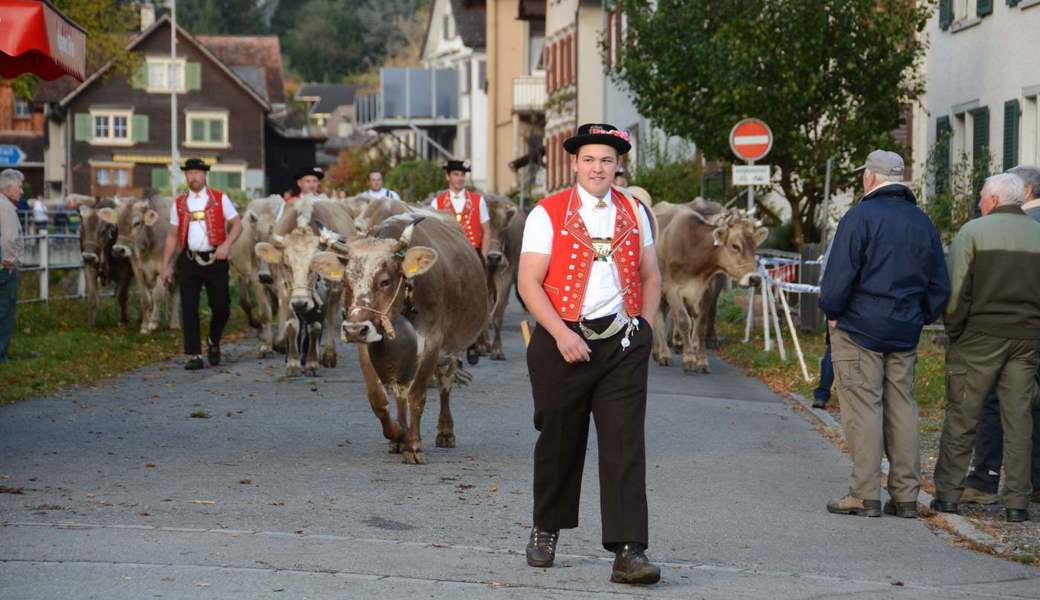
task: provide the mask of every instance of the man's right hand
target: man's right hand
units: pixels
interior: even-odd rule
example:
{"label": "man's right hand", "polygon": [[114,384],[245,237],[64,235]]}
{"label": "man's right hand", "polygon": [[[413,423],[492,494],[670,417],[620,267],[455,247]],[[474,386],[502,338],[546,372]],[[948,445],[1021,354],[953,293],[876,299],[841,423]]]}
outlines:
{"label": "man's right hand", "polygon": [[161,277],[164,285],[168,287],[172,285],[173,279],[172,267],[167,266],[163,269]]}
{"label": "man's right hand", "polygon": [[584,339],[569,328],[565,328],[560,335],[555,338],[557,343],[558,348],[565,361],[569,363],[582,362],[588,362],[590,359],[591,350]]}

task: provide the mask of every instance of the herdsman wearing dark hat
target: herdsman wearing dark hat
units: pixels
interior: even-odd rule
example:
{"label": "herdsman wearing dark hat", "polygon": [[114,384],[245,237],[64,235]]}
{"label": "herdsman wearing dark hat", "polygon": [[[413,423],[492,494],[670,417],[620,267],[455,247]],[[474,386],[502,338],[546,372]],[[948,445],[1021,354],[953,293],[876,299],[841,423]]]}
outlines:
{"label": "herdsman wearing dark hat", "polygon": [[448,189],[435,196],[430,205],[437,210],[451,213],[462,227],[469,242],[479,253],[481,257],[486,257],[490,242],[490,219],[487,203],[481,195],[465,189],[466,174],[471,170],[466,162],[458,160],[449,160],[445,167]]}
{"label": "herdsman wearing dark hat", "polygon": [[579,496],[591,413],[595,419],[599,452],[600,500],[604,547],[616,555],[610,580],[621,583],[657,583],[661,572],[644,555],[648,544],[648,513],[645,488],[645,454],[644,431],[648,369],[654,318],[659,306],[661,282],[648,215],[640,203],[611,185],[621,156],[631,149],[627,133],[605,124],[587,124],[563,144],[577,175],[577,185],[543,199],[527,218],[518,273],[518,290],[538,325],[529,345],[527,357],[534,401],[534,427],[540,432],[534,453],[534,523],[526,553],[529,566],[552,567],[560,530],[578,526]]}
{"label": "herdsman wearing dark hat", "polygon": [[189,190],[178,196],[171,207],[170,219],[171,227],[165,243],[163,263],[163,280],[168,286],[172,281],[173,261],[176,256],[180,289],[185,353],[189,356],[185,368],[189,370],[203,369],[204,363],[201,354],[199,307],[201,288],[205,286],[212,316],[208,340],[208,360],[213,367],[220,363],[220,342],[223,329],[230,315],[228,257],[230,248],[241,232],[241,220],[229,197],[218,190],[207,188],[206,175],[210,167],[199,158],[191,158],[182,166]]}
{"label": "herdsman wearing dark hat", "polygon": [[299,199],[307,195],[316,195],[320,193],[320,183],[324,176],[324,171],[320,167],[314,166],[310,166],[298,170],[296,174],[296,184],[294,189],[288,191],[284,196],[284,202],[279,208],[276,218],[280,218],[286,206]]}

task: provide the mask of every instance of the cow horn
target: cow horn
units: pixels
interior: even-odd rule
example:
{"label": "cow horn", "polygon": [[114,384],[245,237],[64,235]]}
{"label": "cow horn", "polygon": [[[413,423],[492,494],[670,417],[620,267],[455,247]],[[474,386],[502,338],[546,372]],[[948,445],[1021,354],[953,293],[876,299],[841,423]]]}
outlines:
{"label": "cow horn", "polygon": [[721,245],[720,235],[725,231],[726,227],[724,226],[720,226],[713,230],[713,246],[717,247]]}
{"label": "cow horn", "polygon": [[399,252],[406,249],[410,246],[413,233],[416,226],[426,218],[423,215],[413,220],[403,231],[399,239],[399,243],[395,251]]}
{"label": "cow horn", "polygon": [[336,232],[326,228],[319,222],[316,222],[319,229],[320,244],[325,245],[330,245],[338,241],[344,241],[342,237]]}
{"label": "cow horn", "polygon": [[284,241],[285,239],[283,235],[277,234],[272,233],[271,238],[274,245],[279,248],[284,247]]}

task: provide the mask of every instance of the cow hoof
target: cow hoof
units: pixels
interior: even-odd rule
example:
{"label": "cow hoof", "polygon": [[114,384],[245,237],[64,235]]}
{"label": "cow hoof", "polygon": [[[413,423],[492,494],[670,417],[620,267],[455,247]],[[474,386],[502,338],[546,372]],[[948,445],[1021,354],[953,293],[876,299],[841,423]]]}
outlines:
{"label": "cow hoof", "polygon": [[276,352],[283,354],[287,354],[287,344],[285,340],[281,341],[277,341],[272,344],[272,349]]}
{"label": "cow hoof", "polygon": [[318,377],[318,370],[317,366],[309,365],[304,368],[305,374],[309,377]]}
{"label": "cow hoof", "polygon": [[286,369],[286,377],[298,377],[302,375],[302,368],[298,366],[288,366]]}
{"label": "cow hoof", "polygon": [[493,351],[490,355],[490,360],[502,361],[506,360],[504,352],[500,349]]}
{"label": "cow hoof", "polygon": [[265,345],[261,345],[258,351],[258,358],[265,358],[269,357],[272,353],[272,347]]}
{"label": "cow hoof", "polygon": [[456,445],[456,439],[454,433],[438,433],[436,439],[436,448],[454,448]]}
{"label": "cow hoof", "polygon": [[402,453],[402,443],[400,442],[391,441],[389,444],[389,453],[394,454],[398,454]]}
{"label": "cow hoof", "polygon": [[337,355],[334,351],[330,353],[323,353],[320,362],[321,366],[329,368],[335,368],[337,364]]}
{"label": "cow hoof", "polygon": [[663,367],[670,367],[672,363],[671,356],[655,356],[655,359],[658,364]]}
{"label": "cow hoof", "polygon": [[683,370],[686,373],[694,374],[700,372],[700,368],[698,364],[693,361],[689,361],[684,359],[682,364]]}
{"label": "cow hoof", "polygon": [[426,460],[421,450],[402,450],[402,462],[406,464],[414,464],[419,465],[426,464]]}

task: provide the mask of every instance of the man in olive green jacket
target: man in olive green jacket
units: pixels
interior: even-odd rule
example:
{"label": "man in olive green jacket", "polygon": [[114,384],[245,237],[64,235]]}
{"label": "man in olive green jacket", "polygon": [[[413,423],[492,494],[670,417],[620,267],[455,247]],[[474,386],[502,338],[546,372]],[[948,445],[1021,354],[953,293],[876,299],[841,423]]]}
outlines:
{"label": "man in olive green jacket", "polygon": [[1040,225],[1023,212],[1024,184],[1020,178],[1009,173],[989,177],[982,189],[979,205],[983,216],[966,224],[952,242],[948,259],[952,290],[944,321],[951,342],[946,359],[947,404],[938,460],[935,471],[936,496],[931,508],[944,512],[957,512],[975,439],[975,432],[986,396],[996,383],[1004,432],[1004,467],[1007,474],[1005,501],[1008,522],[1027,521],[1031,479],[1032,404],[1038,394],[1036,377],[1040,356]]}

